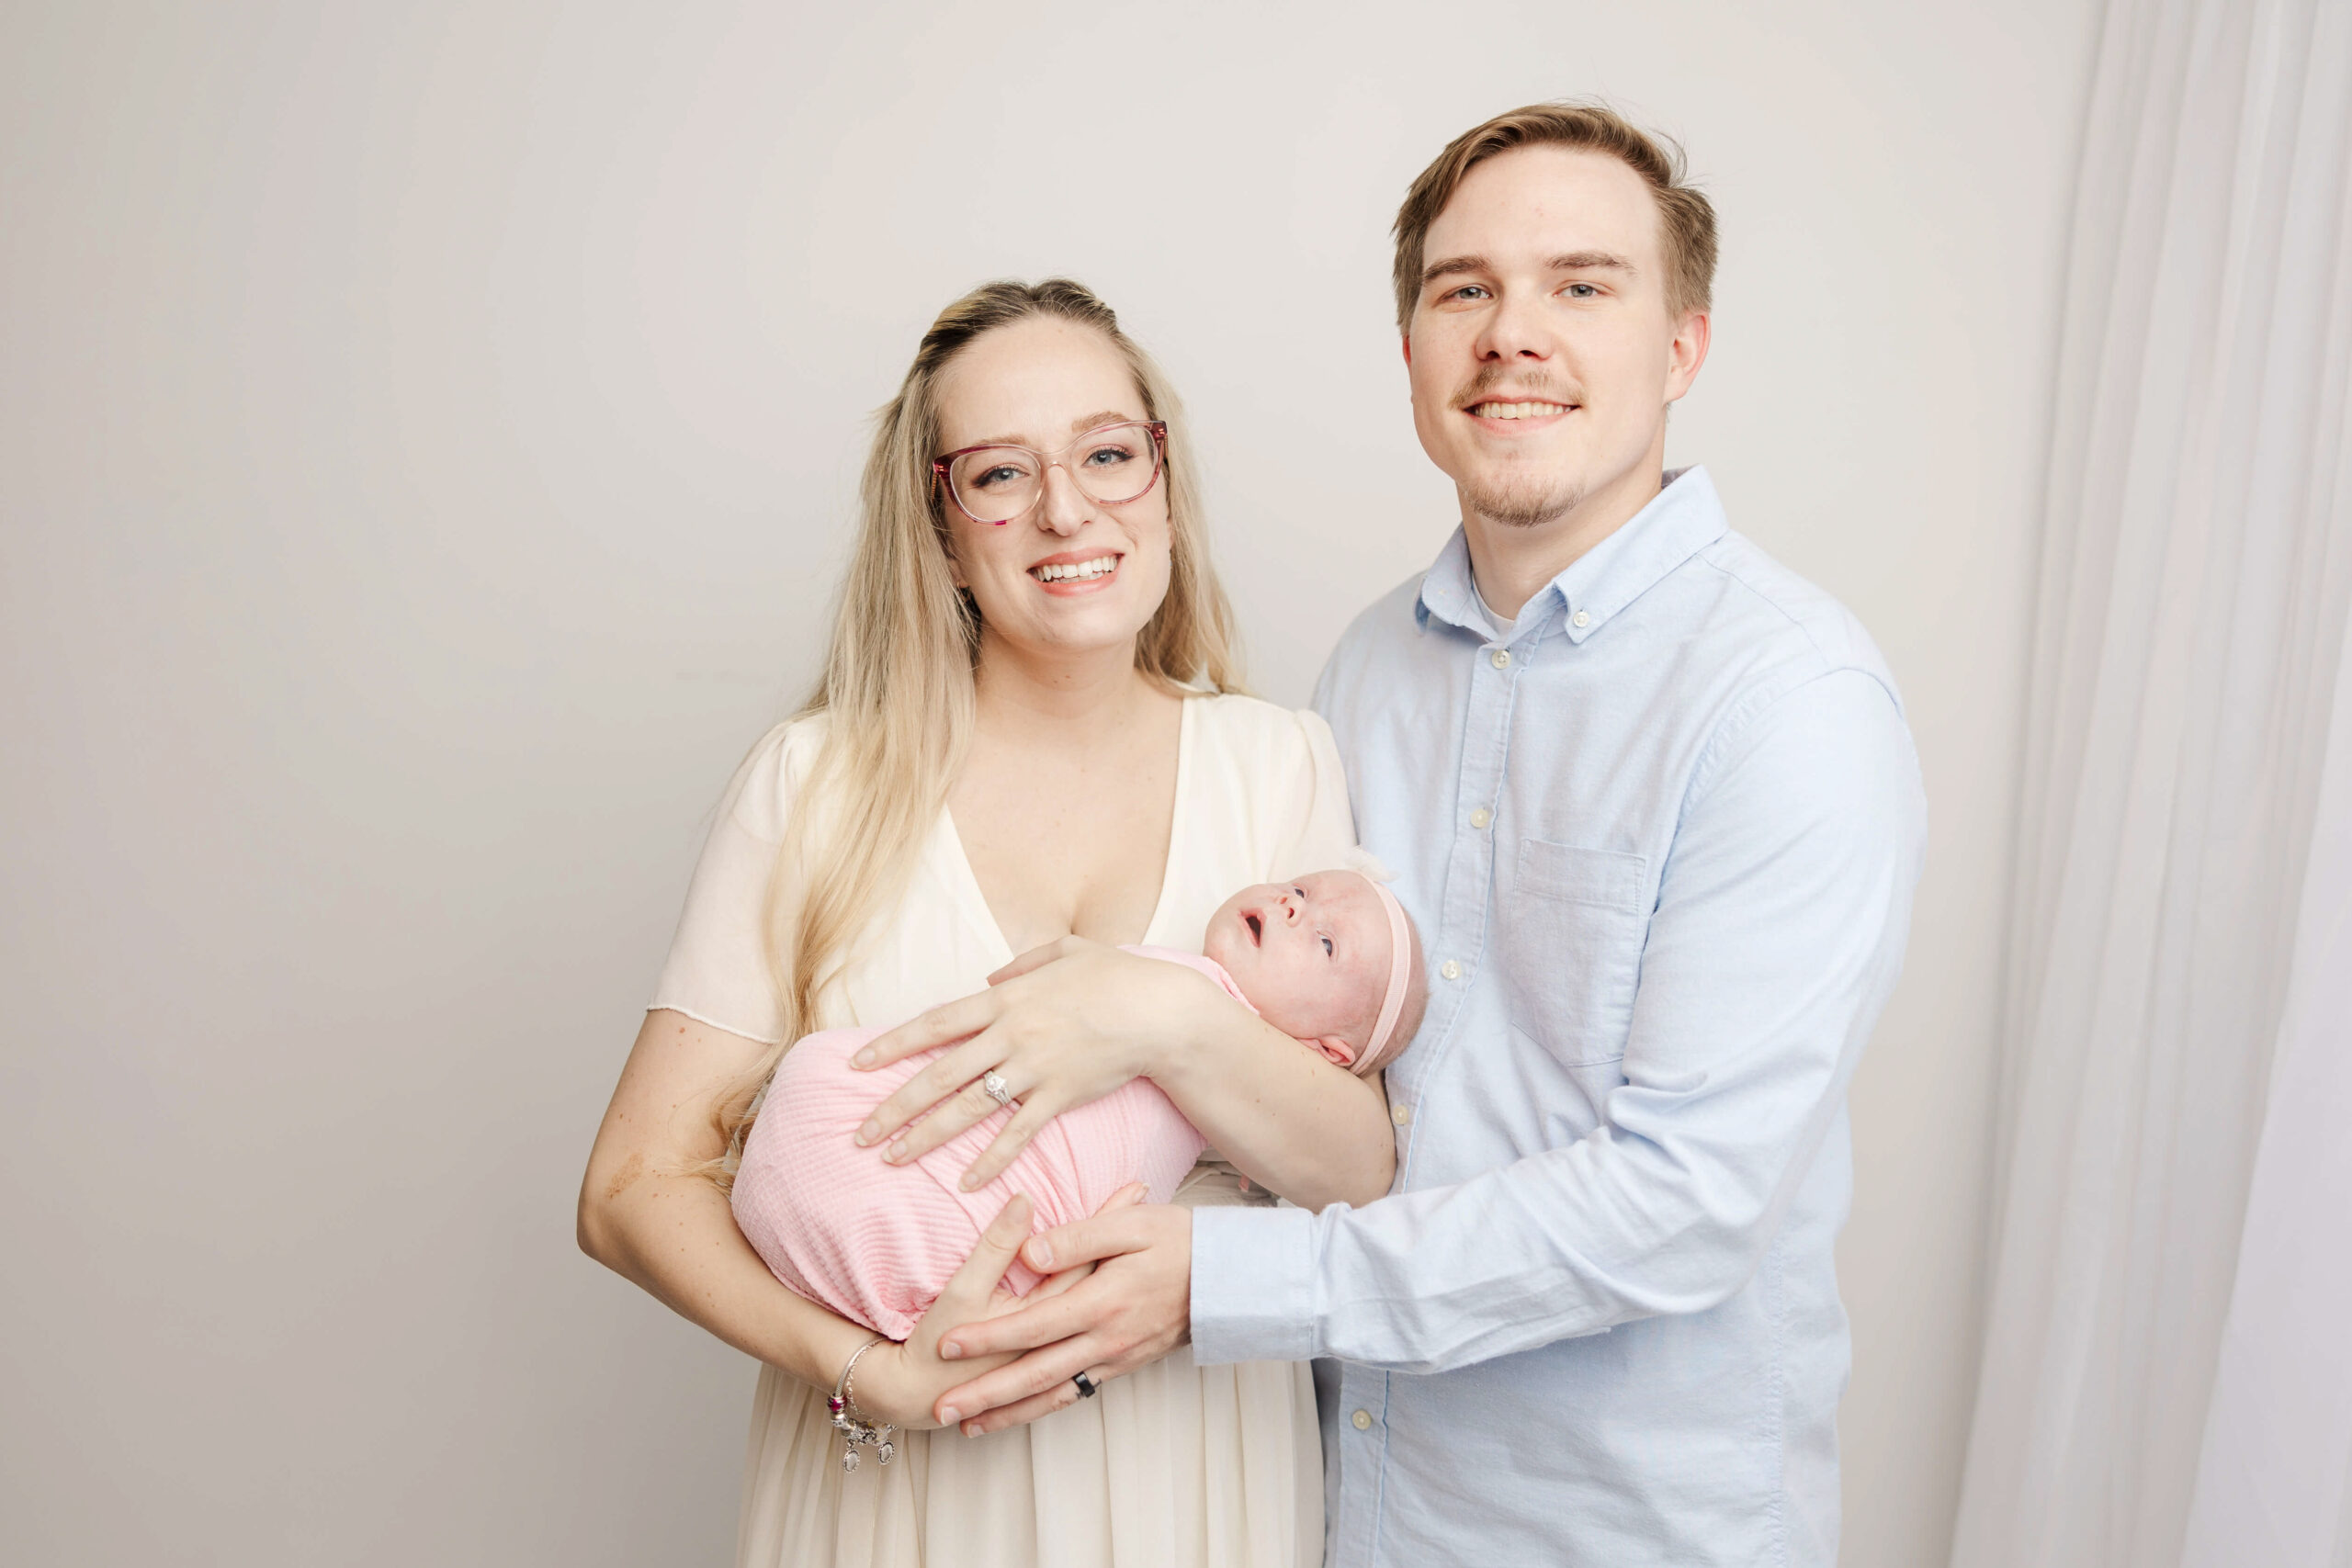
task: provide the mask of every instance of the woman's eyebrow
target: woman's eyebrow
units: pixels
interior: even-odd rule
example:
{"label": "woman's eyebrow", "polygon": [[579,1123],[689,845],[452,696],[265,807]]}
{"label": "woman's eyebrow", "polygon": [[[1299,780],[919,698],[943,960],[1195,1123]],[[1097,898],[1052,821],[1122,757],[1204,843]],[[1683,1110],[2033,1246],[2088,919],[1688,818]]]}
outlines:
{"label": "woman's eyebrow", "polygon": [[1071,422],[1069,428],[1073,434],[1080,434],[1102,424],[1136,422],[1136,416],[1113,410],[1104,410],[1084,415]]}

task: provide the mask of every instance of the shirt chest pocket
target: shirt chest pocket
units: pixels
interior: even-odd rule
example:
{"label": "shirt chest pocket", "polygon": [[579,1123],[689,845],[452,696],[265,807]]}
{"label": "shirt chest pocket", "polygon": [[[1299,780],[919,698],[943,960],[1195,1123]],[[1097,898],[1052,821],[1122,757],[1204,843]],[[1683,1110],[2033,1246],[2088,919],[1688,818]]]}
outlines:
{"label": "shirt chest pocket", "polygon": [[1574,1066],[1615,1060],[1624,1053],[1650,908],[1646,859],[1640,855],[1529,839],[1519,844],[1511,886],[1497,913],[1498,951],[1511,1025],[1540,1044],[1561,1065]]}

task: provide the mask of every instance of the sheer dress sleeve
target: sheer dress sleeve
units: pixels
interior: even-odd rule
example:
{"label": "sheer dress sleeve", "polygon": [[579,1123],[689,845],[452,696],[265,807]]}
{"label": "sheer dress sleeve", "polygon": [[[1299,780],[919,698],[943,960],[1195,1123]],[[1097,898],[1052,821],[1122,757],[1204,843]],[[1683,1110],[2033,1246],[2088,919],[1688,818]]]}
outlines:
{"label": "sheer dress sleeve", "polygon": [[695,871],[673,943],[649,1007],[673,1010],[716,1028],[769,1044],[781,1040],[781,1017],[767,947],[768,893],[786,823],[816,749],[815,726],[805,721],[778,726],[763,738],[738,769],[723,797]]}

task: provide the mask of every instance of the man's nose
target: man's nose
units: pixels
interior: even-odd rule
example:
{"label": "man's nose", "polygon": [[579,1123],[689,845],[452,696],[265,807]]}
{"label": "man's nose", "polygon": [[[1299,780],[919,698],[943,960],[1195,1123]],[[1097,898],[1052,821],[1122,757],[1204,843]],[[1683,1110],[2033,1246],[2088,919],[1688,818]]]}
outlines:
{"label": "man's nose", "polygon": [[1550,322],[1545,321],[1538,302],[1522,294],[1506,293],[1487,318],[1476,348],[1480,358],[1488,360],[1541,361],[1550,358],[1555,347]]}

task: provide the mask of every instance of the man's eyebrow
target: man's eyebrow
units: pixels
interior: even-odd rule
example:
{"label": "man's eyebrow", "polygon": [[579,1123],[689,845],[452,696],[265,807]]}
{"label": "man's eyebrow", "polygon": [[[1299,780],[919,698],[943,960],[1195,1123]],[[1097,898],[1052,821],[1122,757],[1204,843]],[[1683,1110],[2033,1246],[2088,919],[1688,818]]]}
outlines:
{"label": "man's eyebrow", "polygon": [[[1556,272],[1568,271],[1612,270],[1631,276],[1638,276],[1638,270],[1630,260],[1621,254],[1599,250],[1584,250],[1561,254],[1547,259],[1546,269]],[[1442,259],[1425,267],[1419,283],[1424,288],[1444,276],[1495,271],[1488,258],[1474,254]]]}
{"label": "man's eyebrow", "polygon": [[1613,253],[1593,250],[1566,253],[1551,258],[1548,264],[1550,270],[1557,271],[1614,270],[1636,276],[1638,269],[1626,258]]}
{"label": "man's eyebrow", "polygon": [[1425,267],[1420,278],[1420,284],[1423,288],[1442,276],[1492,270],[1487,259],[1481,255],[1470,254],[1442,259]]}

